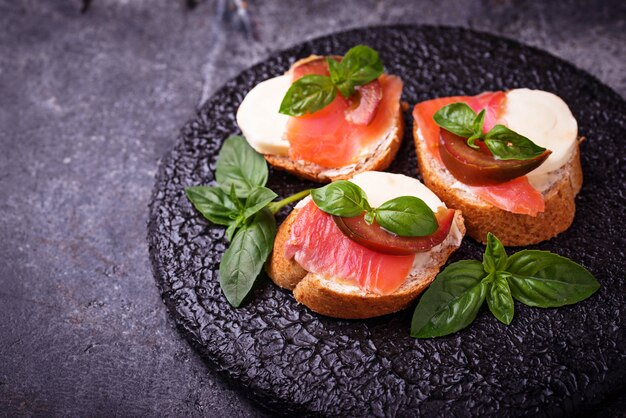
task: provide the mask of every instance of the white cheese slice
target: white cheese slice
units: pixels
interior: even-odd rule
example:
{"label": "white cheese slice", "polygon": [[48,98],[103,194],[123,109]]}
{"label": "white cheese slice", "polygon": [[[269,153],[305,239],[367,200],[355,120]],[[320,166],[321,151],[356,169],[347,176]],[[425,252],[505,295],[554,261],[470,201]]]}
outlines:
{"label": "white cheese slice", "polygon": [[527,175],[531,184],[539,189],[543,189],[550,180],[548,173],[557,170],[567,163],[575,149],[578,130],[577,122],[566,103],[559,97],[551,93],[539,90],[524,89],[512,90],[508,92],[505,108],[501,118],[508,128],[528,138],[541,147],[549,149],[552,153],[544,163]]}
{"label": "white cheese slice", "polygon": [[260,82],[245,97],[238,109],[236,117],[238,125],[250,145],[258,152],[263,154],[288,155],[289,143],[285,138],[285,134],[289,117],[279,113],[280,105],[287,91],[291,85],[292,75],[283,75]]}
{"label": "white cheese slice", "polygon": [[445,207],[444,203],[429,189],[417,179],[400,174],[374,171],[369,171],[356,174],[350,181],[363,189],[367,196],[369,204],[373,207],[377,207],[389,200],[402,196],[413,196],[422,199],[435,213],[439,207]]}

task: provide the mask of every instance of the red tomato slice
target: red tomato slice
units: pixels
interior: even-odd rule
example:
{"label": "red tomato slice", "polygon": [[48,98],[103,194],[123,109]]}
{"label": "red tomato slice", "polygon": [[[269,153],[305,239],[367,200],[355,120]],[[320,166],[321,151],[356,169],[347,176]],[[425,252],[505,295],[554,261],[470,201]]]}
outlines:
{"label": "red tomato slice", "polygon": [[395,255],[407,255],[427,251],[444,241],[450,230],[454,217],[455,212],[453,209],[442,208],[436,213],[436,217],[439,227],[433,234],[423,237],[401,237],[388,232],[375,222],[370,225],[364,219],[364,215],[348,218],[333,216],[333,220],[342,232],[342,233],[353,241],[365,247],[380,253]]}

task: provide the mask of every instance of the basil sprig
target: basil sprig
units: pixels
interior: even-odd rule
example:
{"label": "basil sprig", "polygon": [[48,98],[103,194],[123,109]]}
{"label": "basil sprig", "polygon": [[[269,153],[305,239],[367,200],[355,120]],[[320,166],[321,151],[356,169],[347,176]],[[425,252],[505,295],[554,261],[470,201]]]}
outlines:
{"label": "basil sprig", "polygon": [[589,297],[599,289],[600,284],[588,270],[567,258],[545,251],[533,250],[523,250],[508,257],[502,244],[493,234],[489,233],[486,250],[483,256],[483,262],[467,260],[452,263],[441,272],[422,297],[414,312],[411,327],[411,336],[418,338],[429,338],[447,335],[459,331],[472,323],[486,298],[489,309],[499,321],[507,325],[511,323],[514,313],[514,299],[526,305],[544,308],[558,307],[579,302]]}
{"label": "basil sprig", "polygon": [[340,62],[328,57],[326,58],[330,76],[326,76],[311,74],[305,75],[293,83],[285,95],[280,106],[279,112],[291,116],[301,116],[309,113],[313,113],[329,105],[335,98],[338,92],[345,98],[351,97],[355,92],[355,87],[364,85],[378,78],[384,71],[383,65],[378,53],[373,49],[363,45],[357,45],[349,50]]}
{"label": "basil sprig", "polygon": [[459,102],[445,106],[436,112],[433,117],[434,121],[442,128],[457,135],[467,139],[468,146],[478,150],[475,140],[482,140],[495,158],[501,160],[527,160],[535,158],[544,153],[546,149],[537,145],[527,138],[500,124],[495,125],[487,134],[483,133],[485,110],[481,111],[478,115],[465,103]]}
{"label": "basil sprig", "polygon": [[262,156],[252,149],[244,138],[239,136],[231,136],[224,143],[218,157],[215,176],[218,186],[193,186],[185,189],[185,193],[192,204],[206,219],[215,224],[227,226],[225,234],[231,245],[225,252],[220,263],[220,286],[226,298],[232,306],[239,307],[251,289],[273,247],[276,230],[276,222],[273,215],[284,206],[307,195],[310,190],[306,190],[277,202],[272,202],[278,195],[265,186],[268,176],[267,164]]}
{"label": "basil sprig", "polygon": [[430,235],[438,229],[438,223],[432,210],[420,199],[413,196],[403,196],[389,200],[377,208],[372,208],[368,202],[365,192],[357,185],[349,181],[339,180],[317,189],[311,191],[311,197],[319,209],[329,214],[344,217],[354,217],[365,213],[365,220],[371,225],[375,220],[380,226],[389,231],[400,236],[408,237],[425,236]]}

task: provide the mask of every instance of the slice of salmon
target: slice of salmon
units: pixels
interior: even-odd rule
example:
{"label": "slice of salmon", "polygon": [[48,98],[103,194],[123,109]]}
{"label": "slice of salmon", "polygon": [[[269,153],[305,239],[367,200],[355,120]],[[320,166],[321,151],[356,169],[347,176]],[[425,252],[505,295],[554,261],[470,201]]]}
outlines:
{"label": "slice of salmon", "polygon": [[293,258],[307,271],[337,280],[356,285],[363,289],[381,295],[385,295],[393,293],[403,284],[410,272],[415,258],[415,254],[399,256],[383,254],[369,249],[358,244],[351,240],[342,233],[336,225],[331,216],[319,210],[312,200],[311,201],[297,212],[297,217],[292,225],[290,238],[285,246],[285,257],[289,259]]}
{"label": "slice of salmon", "polygon": [[468,96],[454,96],[434,99],[416,104],[413,111],[414,122],[418,129],[418,134],[422,137],[426,144],[429,153],[443,165],[438,148],[440,131],[440,127],[434,122],[433,117],[437,111],[447,105],[458,102],[466,102],[471,98]]}
{"label": "slice of salmon", "polygon": [[545,202],[542,194],[530,185],[527,176],[522,176],[507,182],[493,186],[485,187],[470,187],[472,192],[491,204],[499,208],[513,213],[534,216],[541,212],[545,211]]}
{"label": "slice of salmon", "polygon": [[[393,128],[396,117],[399,111],[399,103],[403,85],[401,79],[395,76],[382,74],[378,80],[382,89],[382,98],[378,104],[375,115],[369,124],[357,124],[349,122],[346,118],[346,114],[350,114],[353,104],[339,94],[330,105],[312,114],[290,118],[287,126],[286,139],[290,142],[289,155],[292,160],[302,160],[315,163],[326,168],[337,168],[356,163],[359,159],[362,150],[377,142]],[[327,75],[328,71],[324,64],[317,63],[313,65],[306,64],[304,69],[294,68],[294,79],[312,73]]]}
{"label": "slice of salmon", "polygon": [[[460,102],[466,103],[477,113],[485,109],[484,133],[488,131],[497,123],[504,108],[506,96],[504,92],[486,92],[476,96],[457,96],[434,99],[419,103],[414,107],[413,116],[418,128],[418,134],[425,142],[429,153],[443,165],[438,149],[440,129],[433,119],[434,114],[443,107],[451,103]],[[545,203],[542,194],[531,186],[525,175],[511,181],[494,186],[471,187],[472,192],[496,207],[514,213],[534,216],[545,210]]]}

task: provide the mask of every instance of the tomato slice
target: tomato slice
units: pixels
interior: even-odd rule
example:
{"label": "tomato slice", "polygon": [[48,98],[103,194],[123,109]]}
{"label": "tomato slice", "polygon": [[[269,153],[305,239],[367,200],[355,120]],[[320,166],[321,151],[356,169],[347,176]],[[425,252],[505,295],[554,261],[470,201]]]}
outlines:
{"label": "tomato slice", "polygon": [[439,226],[437,230],[431,235],[422,237],[401,237],[388,232],[375,222],[370,225],[364,219],[364,214],[354,217],[349,218],[333,216],[333,220],[345,236],[357,243],[376,252],[393,255],[407,255],[427,251],[444,241],[450,230],[454,218],[455,210],[441,207],[435,215]]}
{"label": "tomato slice", "polygon": [[524,175],[535,169],[545,161],[552,152],[548,150],[537,157],[527,160],[496,160],[481,141],[475,142],[481,147],[480,151],[467,146],[467,140],[444,129],[440,130],[439,152],[444,165],[456,179],[465,184],[472,186],[489,186],[503,183]]}

